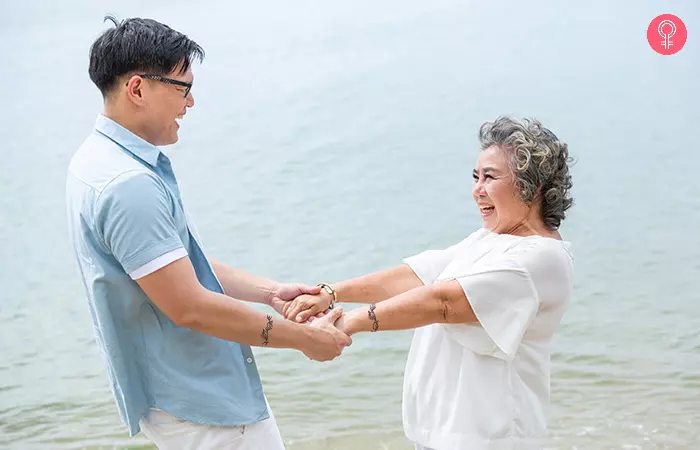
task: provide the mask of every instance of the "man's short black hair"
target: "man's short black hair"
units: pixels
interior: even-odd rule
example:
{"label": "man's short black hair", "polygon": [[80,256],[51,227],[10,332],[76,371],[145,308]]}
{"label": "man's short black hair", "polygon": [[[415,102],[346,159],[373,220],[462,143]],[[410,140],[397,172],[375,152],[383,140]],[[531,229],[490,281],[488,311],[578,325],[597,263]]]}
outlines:
{"label": "man's short black hair", "polygon": [[185,73],[195,59],[201,62],[204,57],[204,51],[197,43],[180,33],[163,24],[151,19],[137,18],[126,19],[120,22],[113,16],[107,16],[104,21],[111,20],[115,26],[102,33],[91,46],[89,72],[90,77],[105,97],[113,89],[121,76],[133,71],[163,75],[167,75],[179,67],[181,73]]}

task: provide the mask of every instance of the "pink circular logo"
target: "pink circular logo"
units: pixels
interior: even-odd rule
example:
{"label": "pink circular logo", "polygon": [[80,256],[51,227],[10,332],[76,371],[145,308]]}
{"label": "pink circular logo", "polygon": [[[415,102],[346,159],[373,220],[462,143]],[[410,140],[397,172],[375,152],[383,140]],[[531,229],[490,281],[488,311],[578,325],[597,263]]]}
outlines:
{"label": "pink circular logo", "polygon": [[671,55],[680,51],[686,43],[687,37],[687,30],[685,25],[681,19],[674,15],[670,14],[662,14],[652,20],[647,30],[647,39],[652,49],[658,53],[664,55]]}

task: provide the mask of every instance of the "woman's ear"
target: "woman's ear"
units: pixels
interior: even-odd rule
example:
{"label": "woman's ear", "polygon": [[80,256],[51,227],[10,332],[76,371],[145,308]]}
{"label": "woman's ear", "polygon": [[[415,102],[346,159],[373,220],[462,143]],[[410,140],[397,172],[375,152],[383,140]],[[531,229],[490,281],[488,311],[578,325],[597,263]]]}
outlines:
{"label": "woman's ear", "polygon": [[534,202],[540,198],[542,194],[543,185],[542,184],[538,186],[533,195],[533,202]]}

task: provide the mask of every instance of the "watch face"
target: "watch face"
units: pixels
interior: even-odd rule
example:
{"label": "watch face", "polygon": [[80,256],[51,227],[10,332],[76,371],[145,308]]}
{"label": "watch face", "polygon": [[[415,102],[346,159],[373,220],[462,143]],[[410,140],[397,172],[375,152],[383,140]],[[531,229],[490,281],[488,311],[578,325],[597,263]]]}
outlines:
{"label": "watch face", "polygon": [[332,289],[328,286],[323,286],[323,288],[327,293],[332,294]]}

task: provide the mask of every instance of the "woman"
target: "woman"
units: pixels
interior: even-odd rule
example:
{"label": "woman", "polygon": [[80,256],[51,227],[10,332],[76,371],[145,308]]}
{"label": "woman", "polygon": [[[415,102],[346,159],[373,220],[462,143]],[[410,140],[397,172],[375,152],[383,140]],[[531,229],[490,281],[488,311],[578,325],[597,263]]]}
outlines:
{"label": "woman", "polygon": [[317,296],[300,296],[286,307],[285,316],[303,322],[330,307],[332,300],[370,304],[344,314],[335,325],[349,335],[365,331],[383,331],[416,328],[407,361],[403,393],[403,418],[405,433],[418,449],[452,450],[459,449],[539,449],[539,441],[546,433],[545,411],[549,400],[550,344],[572,294],[572,257],[558,230],[571,204],[568,146],[536,121],[501,118],[480,128],[481,149],[473,175],[473,195],[484,225],[461,242],[442,251],[426,251],[404,260],[404,265],[328,286]]}

